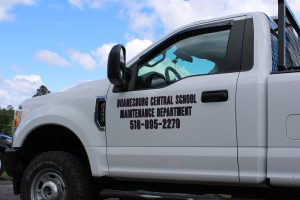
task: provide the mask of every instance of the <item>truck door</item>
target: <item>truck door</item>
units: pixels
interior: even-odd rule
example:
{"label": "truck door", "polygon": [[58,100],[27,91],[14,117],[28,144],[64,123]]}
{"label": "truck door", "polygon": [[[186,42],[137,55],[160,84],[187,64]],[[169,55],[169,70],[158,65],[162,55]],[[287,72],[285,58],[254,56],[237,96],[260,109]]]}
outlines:
{"label": "truck door", "polygon": [[155,179],[196,181],[207,182],[221,181],[228,182],[239,182],[238,172],[237,153],[235,102],[236,87],[239,74],[244,25],[245,21],[240,18],[237,20],[225,21],[207,25],[198,25],[179,31],[156,45],[142,56],[130,68],[132,72],[132,78],[128,91],[122,92],[111,86],[107,96],[106,115],[107,152],[109,167],[109,172],[112,177],[125,177]]}

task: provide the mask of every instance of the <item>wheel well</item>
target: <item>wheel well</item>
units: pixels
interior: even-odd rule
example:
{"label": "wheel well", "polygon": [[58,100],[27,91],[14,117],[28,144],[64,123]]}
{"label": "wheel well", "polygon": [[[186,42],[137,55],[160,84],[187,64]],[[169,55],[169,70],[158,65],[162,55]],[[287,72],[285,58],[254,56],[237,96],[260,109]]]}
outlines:
{"label": "wheel well", "polygon": [[32,131],[27,137],[24,142],[22,146],[21,155],[25,162],[26,167],[30,161],[36,156],[43,152],[52,151],[66,151],[71,153],[78,157],[84,162],[88,170],[91,171],[87,154],[83,145],[79,139],[72,131],[65,127],[58,125],[46,125],[38,128]]}
{"label": "wheel well", "polygon": [[5,147],[4,147],[0,145],[0,153],[4,154],[5,150]]}

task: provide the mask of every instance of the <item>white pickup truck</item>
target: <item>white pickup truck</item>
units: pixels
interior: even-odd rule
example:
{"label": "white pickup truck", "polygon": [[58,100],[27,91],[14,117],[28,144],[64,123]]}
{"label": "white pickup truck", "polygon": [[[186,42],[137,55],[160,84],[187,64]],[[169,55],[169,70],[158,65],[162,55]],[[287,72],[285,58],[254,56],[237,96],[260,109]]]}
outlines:
{"label": "white pickup truck", "polygon": [[[300,30],[298,22],[284,0],[279,0],[279,18],[271,18],[262,13],[248,13],[193,23],[181,28],[166,36],[127,63],[125,49],[121,44],[112,48],[108,61],[108,80],[99,80],[81,84],[65,91],[26,100],[22,105],[21,121],[13,137],[13,147],[5,152],[8,173],[13,176],[14,192],[21,195],[21,200],[89,200],[94,198],[97,192],[109,197],[111,193],[121,196],[157,199],[164,186],[191,186],[201,185],[245,186],[253,188],[300,187]],[[186,197],[173,193],[175,199]]]}

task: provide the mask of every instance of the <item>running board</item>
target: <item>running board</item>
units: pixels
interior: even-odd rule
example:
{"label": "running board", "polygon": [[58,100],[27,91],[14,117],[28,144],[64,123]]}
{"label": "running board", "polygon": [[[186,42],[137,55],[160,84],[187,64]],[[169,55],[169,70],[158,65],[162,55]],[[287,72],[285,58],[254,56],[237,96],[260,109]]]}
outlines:
{"label": "running board", "polygon": [[119,190],[105,189],[101,191],[100,192],[100,196],[106,198],[113,198],[111,197],[117,198],[121,198],[133,200],[162,200],[223,200],[222,196],[216,195],[200,195],[190,194],[172,193],[154,192],[141,190],[135,191],[125,191]]}

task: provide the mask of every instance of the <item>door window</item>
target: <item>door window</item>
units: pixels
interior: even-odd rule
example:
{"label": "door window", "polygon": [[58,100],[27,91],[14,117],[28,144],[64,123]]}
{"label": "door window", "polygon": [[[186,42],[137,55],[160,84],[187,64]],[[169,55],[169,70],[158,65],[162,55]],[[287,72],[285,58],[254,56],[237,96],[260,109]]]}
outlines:
{"label": "door window", "polygon": [[137,83],[136,85],[137,89],[156,88],[163,87],[179,80],[190,76],[222,73],[226,73],[226,59],[230,30],[224,30],[222,31],[214,32],[198,35],[181,40],[168,47],[149,60],[138,67],[137,79]]}

